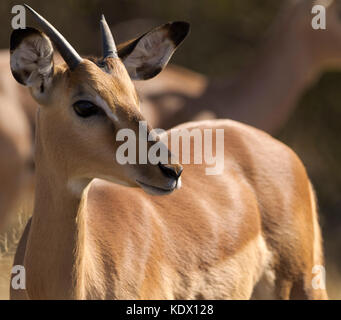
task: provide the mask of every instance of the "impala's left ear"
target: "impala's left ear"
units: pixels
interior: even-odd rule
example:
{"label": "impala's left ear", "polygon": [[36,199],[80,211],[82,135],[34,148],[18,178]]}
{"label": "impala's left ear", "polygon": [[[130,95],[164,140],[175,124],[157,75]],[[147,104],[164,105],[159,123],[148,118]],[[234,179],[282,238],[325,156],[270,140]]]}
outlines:
{"label": "impala's left ear", "polygon": [[148,32],[136,39],[129,41],[118,46],[118,54],[125,66],[130,76],[134,80],[147,80],[157,75],[167,64],[169,60],[177,48],[189,33],[190,25],[186,22],[171,22],[156,28]]}

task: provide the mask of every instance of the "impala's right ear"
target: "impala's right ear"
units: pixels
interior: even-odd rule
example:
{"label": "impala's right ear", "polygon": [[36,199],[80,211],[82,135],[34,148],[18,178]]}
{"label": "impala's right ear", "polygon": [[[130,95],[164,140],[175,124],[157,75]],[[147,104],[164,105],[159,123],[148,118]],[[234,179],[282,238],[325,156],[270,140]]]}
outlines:
{"label": "impala's right ear", "polygon": [[12,73],[15,79],[20,83],[31,88],[32,90],[32,94],[38,99],[42,97],[45,94],[52,82],[54,68],[53,57],[53,47],[49,38],[41,32],[33,28],[27,28],[25,29],[17,29],[12,32],[10,40],[10,64]]}

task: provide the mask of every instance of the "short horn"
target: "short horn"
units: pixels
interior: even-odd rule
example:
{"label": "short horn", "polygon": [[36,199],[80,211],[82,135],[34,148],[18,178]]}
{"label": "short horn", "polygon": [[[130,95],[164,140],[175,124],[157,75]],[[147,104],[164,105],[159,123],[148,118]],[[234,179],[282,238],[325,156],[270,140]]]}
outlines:
{"label": "short horn", "polygon": [[102,15],[100,22],[101,31],[102,37],[102,43],[103,59],[107,58],[108,57],[117,58],[118,56],[116,47],[115,42],[109,27],[107,23],[103,14]]}
{"label": "short horn", "polygon": [[35,11],[29,6],[25,4],[24,6],[30,11],[37,22],[42,29],[42,30],[51,40],[55,45],[57,49],[71,70],[75,69],[82,60],[80,56],[76,51],[58,31],[45,19]]}

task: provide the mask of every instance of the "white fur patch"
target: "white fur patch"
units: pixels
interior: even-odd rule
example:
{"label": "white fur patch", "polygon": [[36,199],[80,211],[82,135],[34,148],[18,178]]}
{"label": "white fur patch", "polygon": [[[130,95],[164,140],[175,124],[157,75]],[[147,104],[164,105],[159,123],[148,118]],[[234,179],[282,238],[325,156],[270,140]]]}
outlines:
{"label": "white fur patch", "polygon": [[53,67],[53,48],[51,42],[46,36],[32,35],[23,40],[11,55],[11,59],[10,63],[12,71],[13,71],[23,76],[23,71],[28,73],[27,77],[22,79],[28,87],[40,86],[42,79],[46,82],[49,81],[49,76]]}
{"label": "white fur patch", "polygon": [[182,180],[180,176],[177,181],[176,189],[180,189],[182,185]]}
{"label": "white fur patch", "polygon": [[175,46],[173,42],[167,38],[166,30],[158,29],[153,31],[152,31],[143,37],[138,43],[131,54],[127,58],[123,60],[123,62],[129,74],[132,79],[137,80],[141,78],[137,71],[138,68],[144,65],[149,65],[155,67],[155,69],[159,68],[163,68],[168,62],[172,55],[175,49]]}
{"label": "white fur patch", "polygon": [[95,100],[96,105],[97,105],[103,109],[109,118],[113,120],[114,122],[118,123],[119,121],[119,120],[115,113],[109,107],[107,103],[103,98],[98,95],[96,95]]}
{"label": "white fur patch", "polygon": [[84,190],[87,186],[90,183],[91,179],[83,178],[78,178],[80,179],[75,179],[69,180],[67,186],[70,192],[74,195],[80,199]]}

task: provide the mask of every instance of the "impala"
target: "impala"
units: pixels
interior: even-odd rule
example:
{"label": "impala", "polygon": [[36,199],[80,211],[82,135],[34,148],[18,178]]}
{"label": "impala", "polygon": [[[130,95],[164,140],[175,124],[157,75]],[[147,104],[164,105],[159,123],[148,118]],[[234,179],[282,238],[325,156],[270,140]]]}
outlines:
{"label": "impala", "polygon": [[[16,253],[14,264],[24,265],[27,277],[26,290],[12,290],[11,298],[50,299],[200,299],[296,298],[318,299],[327,297],[325,290],[312,288],[312,267],[323,264],[323,254],[314,194],[304,167],[294,152],[265,133],[234,121],[224,120],[193,122],[182,125],[177,129],[224,129],[224,171],[221,175],[205,175],[204,165],[157,164],[118,165],[114,155],[120,144],[114,138],[119,128],[129,128],[135,131],[143,117],[140,112],[138,99],[131,79],[148,79],[163,69],[176,47],[188,33],[188,24],[181,22],[168,23],[147,33],[126,45],[119,59],[113,38],[103,17],[101,21],[103,40],[103,58],[91,61],[78,55],[74,48],[39,14],[27,7],[45,34],[33,28],[13,31],[11,38],[11,69],[16,80],[29,87],[32,95],[40,105],[36,121],[36,188],[34,213],[25,230]],[[66,62],[61,65],[54,66],[52,41]],[[179,189],[180,174],[183,187]],[[155,142],[149,142],[151,148]]]}
{"label": "impala", "polygon": [[[176,66],[170,66],[152,80],[135,82],[135,84],[141,98],[141,112],[154,127],[169,128],[186,121],[219,118],[229,118],[253,125],[272,134],[276,134],[283,127],[297,105],[299,99],[308,87],[318,79],[321,73],[330,67],[341,67],[341,25],[338,13],[340,4],[332,0],[328,2],[327,13],[327,30],[312,30],[311,25],[311,8],[313,4],[323,3],[309,0],[298,1],[288,1],[271,28],[270,35],[265,43],[259,50],[251,64],[236,78],[210,79],[201,74]],[[32,164],[33,144],[31,139],[35,126],[35,115],[37,105],[25,89],[18,86],[10,74],[8,51],[1,51],[0,57],[1,79],[3,79],[3,90],[0,83],[0,100],[2,112],[0,119],[0,153],[7,155],[0,160],[0,178],[3,182],[0,188],[0,227],[6,215],[18,201],[22,188],[22,181],[29,180],[29,185],[33,186]],[[118,55],[121,55],[126,44],[120,44],[118,48]],[[18,148],[23,151],[17,152]]]}

